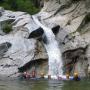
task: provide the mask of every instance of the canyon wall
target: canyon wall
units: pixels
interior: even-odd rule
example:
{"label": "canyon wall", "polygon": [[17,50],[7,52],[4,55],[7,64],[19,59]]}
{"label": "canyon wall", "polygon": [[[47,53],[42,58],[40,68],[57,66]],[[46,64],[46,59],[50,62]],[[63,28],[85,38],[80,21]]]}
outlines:
{"label": "canyon wall", "polygon": [[[90,1],[88,0],[48,0],[44,1],[44,6],[41,11],[38,14],[34,15],[40,18],[41,23],[47,27],[51,28],[56,37],[55,37],[58,42],[59,46],[60,49],[62,53],[63,63],[63,74],[70,73],[72,76],[74,72],[78,72],[80,76],[88,76],[89,70],[90,72],[90,35],[89,37],[90,31],[90,25],[89,27],[90,21],[90,5],[89,7]],[[44,32],[40,31],[40,34],[39,31],[38,31],[40,27],[36,24],[32,18],[32,16],[27,13],[18,11],[16,12],[11,11],[9,10],[5,10],[2,8],[0,8],[0,74],[3,75],[14,77],[14,76],[18,76],[20,70],[24,71],[23,68],[26,70],[29,68],[25,69],[28,65],[30,65],[32,66],[31,69],[36,68],[30,64],[32,60],[33,61],[37,60],[39,62],[44,60],[45,62],[43,63],[47,63],[48,61],[48,57],[47,52],[44,46],[44,43],[48,43],[47,42],[46,38],[42,38],[44,37]],[[8,33],[3,32],[3,26],[4,28],[6,23],[10,24],[12,27],[12,31],[11,31]],[[48,67],[48,65],[46,64],[39,64],[39,66],[38,67],[40,67],[40,65],[45,67],[46,65],[46,71]],[[46,74],[45,69],[41,69],[39,68],[40,70],[38,71],[44,71]],[[54,28],[58,26],[60,26],[60,28]]]}

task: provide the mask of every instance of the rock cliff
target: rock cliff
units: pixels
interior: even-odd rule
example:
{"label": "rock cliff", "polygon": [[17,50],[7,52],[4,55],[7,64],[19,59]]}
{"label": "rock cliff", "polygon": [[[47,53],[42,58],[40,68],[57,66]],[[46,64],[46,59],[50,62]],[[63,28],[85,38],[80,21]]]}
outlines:
{"label": "rock cliff", "polygon": [[[62,53],[63,61],[63,69],[64,73],[68,73],[67,72],[71,73],[72,76],[73,72],[78,72],[80,76],[87,76],[88,74],[90,62],[90,35],[89,37],[90,31],[90,25],[89,27],[90,21],[90,6],[89,8],[90,1],[88,0],[47,0],[45,1],[44,2],[44,6],[41,11],[37,14],[35,15],[38,16],[40,18],[41,22],[42,23],[46,26],[52,29],[56,37],[56,39],[58,42],[60,49]],[[5,10],[2,8],[0,8],[0,73],[1,75],[12,76],[16,76],[19,74],[18,71],[28,66],[27,64],[31,65],[31,61],[33,61],[37,60],[37,62],[44,61],[46,62],[39,64],[38,71],[40,68],[40,70],[45,72],[45,68],[47,70],[48,65],[44,63],[46,63],[48,59],[48,56],[44,46],[43,43],[47,43],[45,38],[42,39],[43,35],[44,37],[44,32],[42,31],[38,25],[36,25],[32,18],[32,16],[27,13],[18,11],[16,12]],[[3,32],[3,26],[4,28],[6,23],[10,23],[8,24],[12,25],[12,31],[11,31],[8,33]],[[39,67],[44,66],[43,70]],[[58,26],[60,26],[60,28],[54,28]],[[40,32],[38,31],[41,30]]]}

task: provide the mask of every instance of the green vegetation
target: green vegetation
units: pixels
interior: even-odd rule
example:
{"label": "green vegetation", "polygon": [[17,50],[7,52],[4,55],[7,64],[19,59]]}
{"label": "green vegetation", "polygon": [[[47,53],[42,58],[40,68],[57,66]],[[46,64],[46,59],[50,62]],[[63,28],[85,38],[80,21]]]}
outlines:
{"label": "green vegetation", "polygon": [[11,32],[12,30],[12,22],[15,20],[5,20],[7,21],[1,22],[1,24],[3,32],[7,34]]}
{"label": "green vegetation", "polygon": [[[31,14],[34,14],[37,13],[40,10],[39,4],[40,0],[39,1],[38,0],[0,0],[0,6],[4,7],[5,9],[7,9],[7,10],[13,10],[13,11],[24,11],[24,12],[27,12]],[[38,1],[38,4],[36,4],[37,2]],[[36,5],[38,5],[36,6]]]}
{"label": "green vegetation", "polygon": [[3,28],[3,32],[7,34],[11,31],[12,31],[12,25],[8,23],[5,23],[4,27]]}

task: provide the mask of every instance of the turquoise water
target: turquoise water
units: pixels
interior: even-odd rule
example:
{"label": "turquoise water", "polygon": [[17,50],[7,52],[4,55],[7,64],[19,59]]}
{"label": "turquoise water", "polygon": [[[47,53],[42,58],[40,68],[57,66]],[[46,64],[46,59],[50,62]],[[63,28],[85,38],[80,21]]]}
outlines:
{"label": "turquoise water", "polygon": [[90,80],[86,80],[76,81],[64,81],[50,80],[0,80],[0,90],[90,90]]}

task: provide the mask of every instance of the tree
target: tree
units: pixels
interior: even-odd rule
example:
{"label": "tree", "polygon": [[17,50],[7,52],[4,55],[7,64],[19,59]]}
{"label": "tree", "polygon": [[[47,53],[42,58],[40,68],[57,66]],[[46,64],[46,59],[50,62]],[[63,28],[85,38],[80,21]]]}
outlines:
{"label": "tree", "polygon": [[[40,7],[40,1],[42,0],[0,0],[0,6],[4,7],[6,9],[17,11],[22,11],[27,12],[31,14],[35,14],[36,13],[40,10],[39,5]],[[1,4],[1,2],[2,2],[2,3]]]}
{"label": "tree", "polygon": [[11,9],[17,10],[18,8],[17,4],[17,0],[8,0],[8,4],[10,5]]}

